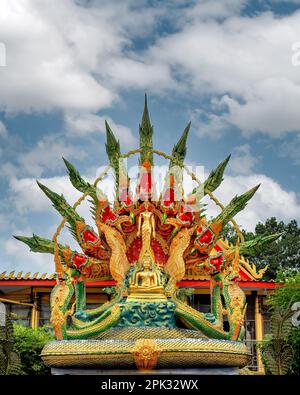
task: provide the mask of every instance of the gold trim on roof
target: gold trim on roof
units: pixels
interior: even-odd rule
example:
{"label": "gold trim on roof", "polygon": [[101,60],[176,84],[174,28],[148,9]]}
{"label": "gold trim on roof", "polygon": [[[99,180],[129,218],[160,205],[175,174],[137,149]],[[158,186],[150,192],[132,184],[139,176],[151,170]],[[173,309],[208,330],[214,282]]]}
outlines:
{"label": "gold trim on roof", "polygon": [[256,265],[254,264],[250,264],[249,260],[244,258],[245,257],[241,257],[240,264],[255,278],[253,279],[262,279],[262,278],[264,274],[267,270],[268,269],[268,265],[267,265],[263,268],[257,271]]}
{"label": "gold trim on roof", "polygon": [[6,271],[2,272],[0,275],[0,279],[4,279],[6,275]]}
{"label": "gold trim on roof", "polygon": [[[24,276],[22,271],[15,274],[14,270],[7,274],[7,271],[3,271],[0,275],[0,280],[53,280],[55,276],[55,273],[50,274],[44,273],[40,275],[38,271],[33,274],[30,272],[26,272]],[[241,256],[239,263],[239,270],[241,270],[247,274],[251,280],[255,281],[256,280],[262,279],[264,274],[269,266],[267,266],[264,268],[257,271],[255,264],[250,264],[249,260]],[[210,275],[202,268],[186,268],[186,272],[183,280],[196,281],[203,281],[210,280]],[[229,243],[223,240],[224,245],[229,245]],[[105,278],[106,281],[109,278]],[[247,281],[246,279],[241,281]]]}
{"label": "gold trim on roof", "polygon": [[34,280],[53,280],[55,275],[56,274],[50,274],[44,273],[40,275],[38,271],[33,274],[30,273],[32,272],[26,272],[23,276],[23,271],[21,271],[16,274],[15,275],[15,271],[10,271],[12,272],[7,273],[7,271],[3,271],[0,275],[0,280],[29,280],[27,281]]}
{"label": "gold trim on roof", "polygon": [[[268,265],[267,264],[264,268],[257,271],[256,265],[254,264],[250,264],[249,260],[244,257],[245,256],[240,256],[239,267],[239,269],[246,269],[247,274],[250,274],[254,279],[255,280],[262,279],[262,278],[264,274],[267,270],[268,269]],[[235,246],[231,243],[225,238],[218,240],[218,244],[220,244],[220,248],[225,247],[226,249],[230,247],[234,247]]]}

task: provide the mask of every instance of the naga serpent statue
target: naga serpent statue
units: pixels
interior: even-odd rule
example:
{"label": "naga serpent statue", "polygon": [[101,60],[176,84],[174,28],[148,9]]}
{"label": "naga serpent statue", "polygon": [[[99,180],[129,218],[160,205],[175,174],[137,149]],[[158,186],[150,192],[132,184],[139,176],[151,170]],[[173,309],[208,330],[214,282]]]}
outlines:
{"label": "naga serpent statue", "polygon": [[[269,242],[278,238],[278,234],[260,237],[246,242],[233,217],[243,209],[259,187],[257,186],[243,194],[234,197],[225,208],[213,194],[221,183],[229,157],[219,164],[210,174],[206,180],[201,182],[184,164],[189,124],[170,155],[154,150],[152,143],[153,128],[150,121],[146,97],[142,121],[140,125],[140,148],[125,154],[121,154],[120,145],[106,122],[107,139],[106,148],[110,164],[92,185],[84,180],[72,164],[64,159],[72,185],[83,194],[73,207],[61,196],[40,183],[37,183],[63,218],[51,241],[36,235],[32,237],[14,236],[29,245],[32,251],[54,254],[57,283],[51,294],[51,320],[57,340],[46,345],[41,355],[46,364],[52,367],[87,367],[144,369],[149,370],[171,367],[231,366],[238,367],[247,365],[249,353],[243,341],[246,298],[238,283],[241,267],[246,264],[251,271],[256,271],[242,256],[254,254]],[[203,313],[193,308],[180,295],[180,285],[188,270],[201,270],[210,281],[211,312]],[[86,308],[86,282],[112,280],[115,287],[109,301],[92,309]],[[157,198],[153,173],[154,155],[162,156],[170,162],[163,189]],[[130,188],[130,182],[123,159],[135,154],[140,154],[140,171],[135,195]],[[112,204],[98,186],[111,167],[115,174],[115,199]],[[77,252],[58,242],[60,231],[66,223],[83,252]],[[90,199],[96,230],[85,222],[75,209],[86,198]],[[206,218],[204,208],[200,200],[201,195],[206,195],[221,208],[220,214],[210,220]],[[196,185],[190,196],[184,196],[178,170],[186,171]],[[237,234],[237,242],[234,246],[222,239],[222,230],[231,221]]]}

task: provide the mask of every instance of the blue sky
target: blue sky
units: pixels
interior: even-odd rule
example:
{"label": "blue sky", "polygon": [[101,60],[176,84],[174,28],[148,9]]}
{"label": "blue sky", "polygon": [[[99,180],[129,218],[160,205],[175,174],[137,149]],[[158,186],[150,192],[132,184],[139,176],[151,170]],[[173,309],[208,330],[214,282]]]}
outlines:
{"label": "blue sky", "polygon": [[[88,179],[94,179],[100,167],[106,164],[104,124],[106,118],[120,140],[123,151],[136,147],[138,143],[138,128],[143,106],[143,96],[147,91],[150,113],[155,130],[154,144],[158,148],[169,153],[190,119],[192,124],[188,145],[187,163],[204,166],[206,174],[230,153],[232,157],[224,182],[215,194],[225,203],[238,194],[259,183],[261,187],[245,211],[237,216],[238,223],[244,228],[253,229],[256,223],[272,216],[287,221],[300,218],[300,110],[300,1],[199,0],[195,1],[137,1],[13,0],[2,0],[0,4],[0,49],[5,47],[6,66],[0,66],[0,157],[1,164],[0,185],[1,190],[0,213],[0,272],[5,270],[53,272],[52,256],[29,253],[27,248],[12,238],[12,234],[29,235],[33,232],[46,237],[51,237],[60,219],[34,181],[38,179],[55,191],[64,193],[72,204],[78,196],[69,184],[61,157],[67,157]],[[213,215],[218,212],[212,205],[208,212]],[[65,241],[70,242],[70,237],[64,232]],[[87,214],[87,207],[82,207],[82,213]]]}

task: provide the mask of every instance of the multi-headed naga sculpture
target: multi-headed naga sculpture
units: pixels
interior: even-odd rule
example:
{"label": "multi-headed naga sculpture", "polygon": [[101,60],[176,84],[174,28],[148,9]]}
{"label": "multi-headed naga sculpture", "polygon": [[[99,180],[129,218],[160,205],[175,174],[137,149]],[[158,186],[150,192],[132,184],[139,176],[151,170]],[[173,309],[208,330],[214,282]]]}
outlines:
{"label": "multi-headed naga sculpture", "polygon": [[[40,183],[37,184],[52,202],[55,209],[64,217],[51,241],[38,236],[16,238],[28,244],[33,252],[45,252],[54,254],[57,283],[51,294],[51,321],[58,341],[45,346],[42,356],[50,366],[78,366],[135,367],[147,369],[175,366],[223,365],[242,366],[247,362],[248,352],[242,341],[244,336],[245,296],[237,282],[239,275],[240,255],[250,255],[279,235],[271,235],[246,242],[233,217],[244,208],[257,190],[258,185],[240,196],[235,196],[225,208],[213,194],[223,180],[223,175],[229,156],[213,170],[205,181],[200,181],[185,165],[186,145],[190,124],[186,127],[170,156],[152,148],[152,129],[146,99],[140,130],[140,148],[125,154],[121,153],[120,146],[107,122],[106,124],[107,138],[106,149],[110,164],[93,184],[85,181],[71,163],[64,159],[72,185],[83,194],[74,206],[69,205],[63,195],[59,195]],[[201,269],[210,279],[211,313],[200,313],[180,298],[178,284],[184,278],[186,271],[194,268]],[[115,290],[110,301],[93,309],[86,309],[86,281],[115,280]],[[154,155],[161,156],[170,162],[163,189],[158,197],[153,174]],[[125,158],[135,154],[140,154],[140,171],[135,195],[130,188],[130,181],[123,162]],[[111,204],[99,187],[110,167],[115,172],[115,199]],[[83,252],[72,251],[69,246],[58,243],[60,231],[66,223]],[[90,227],[75,209],[86,198],[90,199],[96,228]],[[220,207],[220,214],[212,219],[206,218],[201,198],[206,195]],[[222,229],[231,221],[237,233],[237,244],[233,246],[222,240]],[[197,186],[189,196],[185,196],[182,189],[182,170],[186,171]],[[224,322],[225,317],[229,327],[225,331]],[[87,339],[80,342],[76,339]]]}

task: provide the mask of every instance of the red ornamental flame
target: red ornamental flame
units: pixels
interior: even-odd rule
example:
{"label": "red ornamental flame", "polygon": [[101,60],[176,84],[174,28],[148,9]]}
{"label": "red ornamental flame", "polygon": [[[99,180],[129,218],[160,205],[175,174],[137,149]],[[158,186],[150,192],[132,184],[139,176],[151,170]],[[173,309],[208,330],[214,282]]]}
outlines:
{"label": "red ornamental flame", "polygon": [[108,205],[102,210],[101,217],[102,222],[106,223],[107,222],[115,222],[117,219],[118,218],[117,215],[112,212],[110,206]]}
{"label": "red ornamental flame", "polygon": [[220,271],[222,267],[224,264],[224,256],[222,255],[219,256],[210,258],[209,261],[210,265],[214,266],[215,270],[216,271]]}
{"label": "red ornamental flame", "polygon": [[71,259],[72,262],[77,269],[78,269],[82,266],[86,265],[88,262],[88,258],[85,256],[81,254],[75,253]]}
{"label": "red ornamental flame", "polygon": [[201,235],[200,235],[198,239],[201,244],[207,244],[207,245],[211,243],[213,240],[213,232],[209,229],[208,229]]}
{"label": "red ornamental flame", "polygon": [[195,244],[196,248],[201,252],[199,253],[207,253],[210,248],[212,245],[214,238],[214,233],[211,229],[204,227],[200,226],[197,231],[198,235],[198,236],[195,240]]}
{"label": "red ornamental flame", "polygon": [[97,235],[92,231],[90,229],[86,229],[82,232],[82,236],[84,240],[84,242],[89,243],[95,244],[98,240],[99,240]]}
{"label": "red ornamental flame", "polygon": [[147,198],[151,195],[152,191],[152,181],[151,166],[149,163],[145,163],[141,169],[139,184],[138,188],[138,192],[140,199]]}
{"label": "red ornamental flame", "polygon": [[183,206],[180,208],[180,212],[181,213],[177,214],[177,219],[179,219],[183,225],[189,225],[192,223],[193,219],[193,214],[191,210],[186,206],[187,207]]}
{"label": "red ornamental flame", "polygon": [[175,201],[175,192],[173,188],[168,188],[165,192],[163,199],[163,205],[167,207],[174,203]]}
{"label": "red ornamental flame", "polygon": [[127,188],[120,193],[120,197],[119,199],[121,203],[124,207],[129,207],[133,205],[133,200],[131,199],[131,195],[129,194]]}
{"label": "red ornamental flame", "polygon": [[168,214],[170,215],[174,215],[174,210],[175,196],[175,192],[173,188],[168,188],[165,192],[163,196],[161,205],[163,210]]}

